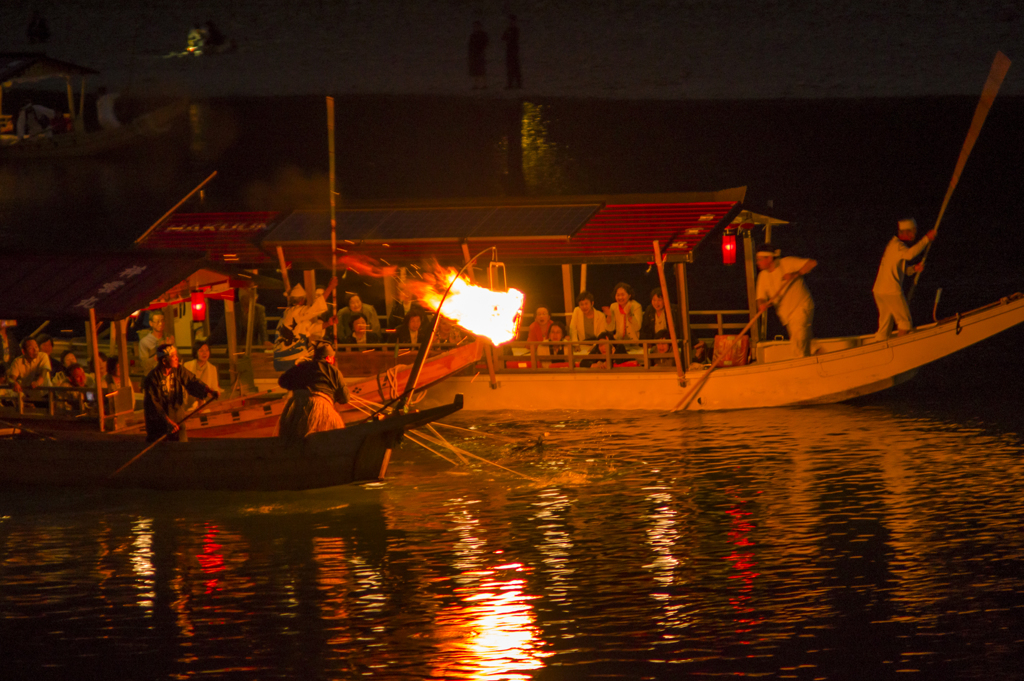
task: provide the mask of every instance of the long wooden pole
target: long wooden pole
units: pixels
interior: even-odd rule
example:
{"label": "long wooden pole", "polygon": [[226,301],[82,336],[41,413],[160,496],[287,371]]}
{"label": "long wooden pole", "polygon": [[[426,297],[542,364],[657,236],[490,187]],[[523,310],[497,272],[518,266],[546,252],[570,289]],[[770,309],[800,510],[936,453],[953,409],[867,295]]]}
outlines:
{"label": "long wooden pole", "polygon": [[[997,52],[977,106],[949,185],[933,229],[937,231],[942,218],[968,158],[979,135],[991,107],[1011,64],[1011,60],[1001,52]],[[908,301],[912,298],[917,285],[932,243],[926,246],[921,262],[907,297]]]}
{"label": "long wooden pole", "polygon": [[[714,361],[712,365],[689,391],[671,411],[685,410],[703,387],[711,375],[731,353],[733,349],[742,337],[766,311],[768,306],[759,311],[735,337],[726,350]],[[778,295],[770,301],[769,306],[781,300],[792,283],[798,277],[794,277],[783,286]]]}
{"label": "long wooden pole", "polygon": [[659,243],[656,239],[653,244],[655,259],[657,265],[668,330],[669,330],[677,376],[680,386],[685,386],[684,372],[679,350],[673,317],[672,316],[664,268],[664,261],[662,257]]}
{"label": "long wooden pole", "polygon": [[151,232],[159,226],[183,204],[192,196],[197,192],[217,175],[217,171],[214,171],[204,180],[176,204],[147,229],[141,236],[136,239],[134,243],[138,244],[144,240]]}
{"label": "long wooden pole", "polygon": [[[331,252],[332,282],[337,275],[336,219],[335,164],[335,124],[334,101],[333,97],[327,96],[326,100],[329,155],[329,177],[331,240]],[[338,338],[338,320],[337,285],[332,291],[334,311],[334,346],[337,350]]]}
{"label": "long wooden pole", "polygon": [[[144,455],[150,451],[158,444],[168,437],[172,432],[167,432],[148,446],[138,454],[126,463],[113,472],[109,477],[112,478],[130,466]],[[214,400],[216,396],[211,396],[204,402],[198,406],[191,412],[175,424],[180,427],[186,421]]]}

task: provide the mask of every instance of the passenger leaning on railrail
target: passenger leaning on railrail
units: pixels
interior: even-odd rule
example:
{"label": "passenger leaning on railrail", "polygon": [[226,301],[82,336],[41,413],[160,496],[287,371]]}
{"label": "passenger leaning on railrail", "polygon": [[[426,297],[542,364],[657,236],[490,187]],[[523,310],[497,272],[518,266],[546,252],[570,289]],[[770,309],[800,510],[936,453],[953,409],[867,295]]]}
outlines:
{"label": "passenger leaning on railrail", "polygon": [[611,329],[616,340],[639,340],[643,314],[642,306],[634,298],[633,288],[628,284],[620,282],[613,289],[615,301],[611,307]]}
{"label": "passenger leaning on railrail", "polygon": [[7,375],[11,388],[17,392],[24,393],[28,399],[35,400],[45,399],[46,395],[41,391],[35,389],[51,386],[50,376],[51,372],[49,357],[39,351],[38,343],[32,337],[27,337],[19,343],[23,354],[12,361],[7,370]]}

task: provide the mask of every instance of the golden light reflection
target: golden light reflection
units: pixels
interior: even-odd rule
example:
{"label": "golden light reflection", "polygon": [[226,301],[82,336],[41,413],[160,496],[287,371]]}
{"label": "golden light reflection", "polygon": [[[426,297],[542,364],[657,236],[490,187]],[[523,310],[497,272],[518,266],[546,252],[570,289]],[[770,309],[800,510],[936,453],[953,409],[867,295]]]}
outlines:
{"label": "golden light reflection", "polygon": [[564,600],[571,586],[569,579],[576,570],[570,566],[569,555],[574,545],[571,539],[572,535],[565,527],[565,521],[562,516],[571,510],[571,502],[565,493],[556,489],[548,489],[540,492],[538,501],[531,504],[537,509],[532,516],[542,534],[543,539],[537,546],[543,555],[544,574],[551,581],[547,589],[552,600]]}
{"label": "golden light reflection", "polygon": [[730,579],[735,580],[739,583],[737,593],[729,598],[730,603],[736,612],[737,634],[749,634],[762,619],[754,614],[755,610],[751,602],[755,579],[760,575],[757,571],[757,560],[754,550],[755,545],[750,535],[755,526],[751,520],[752,513],[744,508],[745,503],[735,490],[727,490],[726,494],[732,498],[735,504],[726,512],[730,517],[731,525],[728,535],[734,548],[731,554],[726,558],[732,565],[735,574],[730,575]]}
{"label": "golden light reflection", "polygon": [[563,149],[550,140],[549,125],[545,105],[523,102],[521,125],[522,170],[528,193],[539,194],[565,194],[572,193],[571,183],[566,168],[568,160]]}
{"label": "golden light reflection", "polygon": [[221,551],[222,546],[215,541],[218,533],[218,528],[207,524],[202,541],[203,548],[201,554],[196,556],[203,572],[210,577],[206,583],[205,593],[210,594],[219,589],[218,584],[218,574],[225,569],[224,557]]}
{"label": "golden light reflection", "polygon": [[155,596],[155,569],[153,563],[153,518],[138,518],[133,522],[131,531],[133,536],[130,560],[133,571],[138,578],[134,586],[139,596],[138,605],[152,614]]}
{"label": "golden light reflection", "polygon": [[544,667],[544,658],[555,654],[545,651],[540,629],[535,625],[535,614],[530,601],[539,597],[525,594],[526,580],[522,577],[528,568],[518,563],[510,563],[464,574],[459,581],[467,585],[456,589],[462,603],[442,609],[436,619],[440,656],[430,676],[444,678],[525,680],[532,676],[527,672]]}
{"label": "golden light reflection", "polygon": [[481,523],[471,510],[480,500],[450,499],[446,516],[458,538],[454,545],[455,565],[461,572],[454,577],[455,591],[461,602],[439,609],[435,619],[438,654],[430,674],[437,678],[500,679],[516,680],[531,678],[527,672],[544,667],[543,659],[552,654],[545,651],[531,602],[539,596],[527,595],[525,577],[530,569],[521,563],[507,560],[502,549],[488,552],[486,540],[480,536]]}

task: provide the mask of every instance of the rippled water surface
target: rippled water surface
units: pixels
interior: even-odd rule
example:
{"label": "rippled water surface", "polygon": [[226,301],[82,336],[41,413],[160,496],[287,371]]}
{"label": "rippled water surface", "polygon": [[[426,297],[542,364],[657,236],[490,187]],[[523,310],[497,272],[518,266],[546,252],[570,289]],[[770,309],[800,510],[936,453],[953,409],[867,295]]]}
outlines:
{"label": "rippled water surface", "polygon": [[4,678],[409,678],[490,679],[659,678],[734,676],[810,679],[949,678],[1014,678],[1024,651],[1024,463],[1021,436],[870,404],[661,417],[657,414],[546,414],[526,422],[510,414],[462,415],[460,424],[515,440],[517,444],[457,431],[446,432],[459,446],[519,474],[476,460],[457,467],[411,445],[397,454],[385,483],[301,493],[253,494],[34,491],[4,492],[0,508],[0,675]]}

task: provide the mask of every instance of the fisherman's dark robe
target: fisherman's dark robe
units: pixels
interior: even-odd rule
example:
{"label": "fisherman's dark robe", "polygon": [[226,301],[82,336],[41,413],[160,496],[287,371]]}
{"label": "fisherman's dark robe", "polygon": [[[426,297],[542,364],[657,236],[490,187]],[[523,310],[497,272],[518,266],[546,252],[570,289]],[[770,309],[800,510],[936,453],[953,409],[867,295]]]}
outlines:
{"label": "fisherman's dark robe", "polygon": [[[147,375],[142,385],[144,397],[144,415],[148,442],[153,442],[168,433],[170,429],[169,417],[176,421],[178,414],[185,402],[186,393],[199,399],[204,398],[211,392],[208,386],[191,372],[182,366],[172,369],[169,390],[164,374],[163,368],[158,366]],[[181,430],[169,435],[166,439],[177,441]]]}

